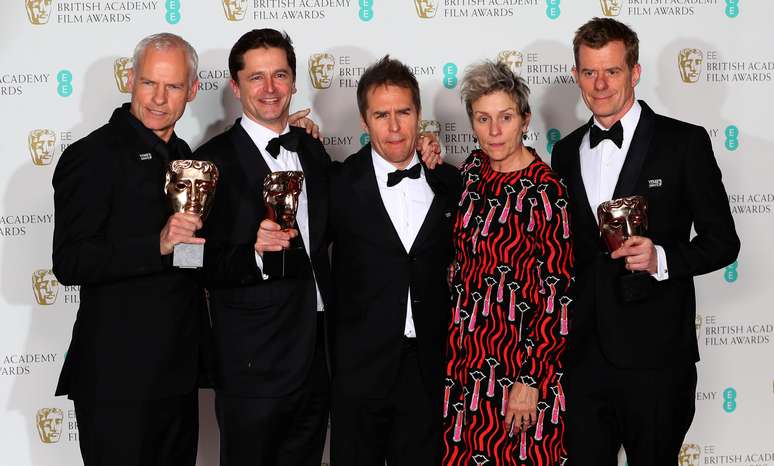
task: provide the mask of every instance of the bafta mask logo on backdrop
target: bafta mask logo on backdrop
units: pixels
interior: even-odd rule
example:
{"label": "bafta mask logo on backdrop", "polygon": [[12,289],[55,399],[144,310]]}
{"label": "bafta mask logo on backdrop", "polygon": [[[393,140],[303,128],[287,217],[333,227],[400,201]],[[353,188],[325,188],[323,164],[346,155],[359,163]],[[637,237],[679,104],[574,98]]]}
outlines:
{"label": "bafta mask logo on backdrop", "polygon": [[678,65],[681,78],[684,83],[697,83],[700,77],[705,54],[701,50],[694,48],[686,48],[681,50],[678,55]]}
{"label": "bafta mask logo on backdrop", "polygon": [[309,57],[308,64],[309,75],[313,86],[316,89],[326,89],[330,88],[333,80],[335,63],[335,58],[332,54],[326,53],[314,53]]}
{"label": "bafta mask logo on backdrop", "polygon": [[224,9],[224,13],[228,21],[240,21],[244,19],[247,9],[247,0],[221,0]]}
{"label": "bafta mask logo on backdrop", "polygon": [[119,91],[122,93],[129,93],[129,71],[132,67],[132,57],[119,57],[114,62],[114,78]]}
{"label": "bafta mask logo on backdrop", "polygon": [[600,4],[602,9],[603,15],[608,17],[617,16],[621,13],[622,5],[623,0],[600,0]]}
{"label": "bafta mask logo on backdrop", "polygon": [[696,444],[692,444],[688,443],[682,445],[678,456],[678,462],[679,466],[699,466],[700,462],[700,447]]}
{"label": "bafta mask logo on backdrop", "polygon": [[64,415],[63,410],[58,408],[42,408],[37,411],[36,416],[36,425],[39,436],[42,443],[58,443],[61,437]]}
{"label": "bafta mask logo on backdrop", "polygon": [[435,120],[420,120],[419,125],[419,133],[431,133],[438,137],[440,143],[440,138],[441,126],[439,122]]}
{"label": "bafta mask logo on backdrop", "polygon": [[498,53],[497,58],[497,62],[506,64],[514,74],[519,75],[520,73],[523,62],[524,61],[522,52],[514,50],[503,50]]}
{"label": "bafta mask logo on backdrop", "polygon": [[435,17],[437,12],[440,0],[414,0],[415,7],[417,14],[420,18],[427,19]]}
{"label": "bafta mask logo on backdrop", "polygon": [[47,24],[51,16],[52,4],[52,0],[25,0],[25,7],[28,17],[30,23],[34,25],[40,25]]}
{"label": "bafta mask logo on backdrop", "polygon": [[43,166],[51,164],[55,155],[56,143],[56,135],[53,130],[45,129],[33,129],[28,136],[28,147],[33,163],[38,166]]}
{"label": "bafta mask logo on backdrop", "polygon": [[51,269],[40,269],[32,273],[32,285],[36,301],[40,305],[51,305],[55,303],[58,295],[59,287],[59,283]]}
{"label": "bafta mask logo on backdrop", "polygon": [[701,327],[703,323],[703,318],[700,314],[696,314],[695,323],[696,333],[697,339],[700,335]]}

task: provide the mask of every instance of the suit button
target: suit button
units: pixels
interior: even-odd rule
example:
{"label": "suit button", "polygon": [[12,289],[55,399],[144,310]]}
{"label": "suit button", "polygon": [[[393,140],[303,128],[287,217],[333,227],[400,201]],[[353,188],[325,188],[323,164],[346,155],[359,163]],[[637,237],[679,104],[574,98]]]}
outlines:
{"label": "suit button", "polygon": [[249,368],[253,367],[252,366],[252,362],[250,361],[248,361],[247,366]]}
{"label": "suit button", "polygon": [[417,260],[416,256],[410,256],[410,261],[412,262],[416,262]]}

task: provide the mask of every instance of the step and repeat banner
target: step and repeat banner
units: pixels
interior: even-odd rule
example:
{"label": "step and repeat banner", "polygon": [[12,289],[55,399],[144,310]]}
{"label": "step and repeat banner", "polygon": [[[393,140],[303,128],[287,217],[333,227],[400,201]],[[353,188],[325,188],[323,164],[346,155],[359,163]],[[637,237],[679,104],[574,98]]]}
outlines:
{"label": "step and repeat banner", "polygon": [[[485,58],[504,60],[530,84],[533,116],[527,141],[548,161],[554,143],[589,118],[571,73],[573,61],[571,42],[575,29],[593,16],[612,16],[632,26],[640,34],[642,78],[635,92],[658,112],[701,125],[708,129],[743,245],[738,261],[723,270],[697,278],[697,332],[701,354],[695,418],[680,456],[680,466],[719,465],[774,466],[774,287],[772,283],[774,208],[772,105],[774,101],[774,2],[757,0],[159,0],[152,1],[2,0],[0,26],[0,252],[0,464],[18,466],[79,465],[78,430],[71,401],[53,394],[79,303],[79,287],[60,285],[51,271],[51,249],[54,215],[50,177],[64,148],[106,122],[114,108],[128,100],[127,75],[134,46],[143,36],[166,30],[187,38],[200,54],[200,90],[176,129],[194,148],[231,125],[242,110],[229,89],[228,52],[236,39],[250,28],[271,27],[288,31],[294,41],[298,58],[297,87],[292,109],[310,107],[330,154],[339,161],[368,141],[360,126],[355,97],[357,83],[366,66],[387,53],[411,65],[421,85],[424,129],[438,133],[451,163],[460,163],[475,145],[457,88],[467,65]],[[199,465],[217,465],[218,442],[210,391],[201,391],[202,422]]]}

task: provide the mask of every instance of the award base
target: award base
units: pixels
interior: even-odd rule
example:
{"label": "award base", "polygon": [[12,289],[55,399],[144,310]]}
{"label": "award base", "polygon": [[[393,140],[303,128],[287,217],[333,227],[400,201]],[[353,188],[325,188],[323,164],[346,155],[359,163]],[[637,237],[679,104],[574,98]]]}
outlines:
{"label": "award base", "polygon": [[621,297],[624,302],[633,302],[642,300],[650,296],[653,288],[653,279],[649,273],[644,271],[636,271],[638,272],[629,273],[620,277],[619,281],[621,293]]}
{"label": "award base", "polygon": [[173,255],[173,266],[180,268],[201,268],[203,265],[204,244],[197,244],[179,243],[174,246]]}

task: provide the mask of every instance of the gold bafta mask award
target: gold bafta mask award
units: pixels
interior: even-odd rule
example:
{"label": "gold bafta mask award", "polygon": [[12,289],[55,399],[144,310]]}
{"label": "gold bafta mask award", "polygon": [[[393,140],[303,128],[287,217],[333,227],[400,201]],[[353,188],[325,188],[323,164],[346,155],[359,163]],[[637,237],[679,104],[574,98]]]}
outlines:
{"label": "gold bafta mask award", "polygon": [[[263,199],[267,209],[267,218],[277,223],[284,231],[295,227],[300,194],[303,188],[304,174],[300,171],[279,171],[271,173],[265,177],[263,184]],[[282,277],[292,275],[291,270],[286,263],[286,250],[281,251],[281,263],[278,267]],[[304,249],[298,236],[295,241],[291,241],[290,252],[294,253]],[[275,255],[271,253],[264,253],[264,265],[271,261]]]}
{"label": "gold bafta mask award", "polygon": [[63,410],[56,408],[42,408],[36,412],[36,425],[39,436],[42,443],[57,443],[60,439],[62,432],[62,428],[64,416]]}
{"label": "gold bafta mask award", "polygon": [[699,80],[704,59],[702,50],[694,48],[687,48],[680,50],[678,56],[678,64],[681,78],[684,83],[695,83]]}
{"label": "gold bafta mask award", "polygon": [[34,25],[42,25],[48,22],[51,14],[52,4],[52,0],[25,0],[25,7],[28,17],[30,23]]}
{"label": "gold bafta mask award", "polygon": [[48,129],[35,129],[30,132],[28,138],[28,146],[33,163],[38,166],[50,165],[55,154],[56,140],[56,134],[52,131]]}
{"label": "gold bafta mask award", "polygon": [[247,0],[222,0],[222,3],[226,17],[230,21],[240,21],[244,19],[246,11],[247,5]]}
{"label": "gold bafta mask award", "polygon": [[[618,249],[632,236],[645,236],[648,226],[648,207],[647,200],[641,196],[630,196],[601,203],[597,209],[597,214],[601,236],[610,254]],[[627,302],[640,300],[648,296],[652,287],[650,273],[643,271],[638,271],[625,274],[620,278],[622,299]]]}
{"label": "gold bafta mask award", "polygon": [[439,0],[414,0],[415,7],[418,17],[426,19],[432,18],[437,14]]}
{"label": "gold bafta mask award", "polygon": [[36,301],[40,305],[51,305],[55,303],[58,295],[59,287],[59,282],[50,269],[40,269],[32,273],[32,286]]}
{"label": "gold bafta mask award", "polygon": [[114,76],[118,90],[122,93],[129,93],[129,71],[132,67],[132,58],[128,57],[120,57],[114,61]]}
{"label": "gold bafta mask award", "polygon": [[328,53],[316,53],[311,55],[310,55],[308,63],[309,75],[314,88],[317,89],[325,89],[330,88],[333,78],[335,63],[335,59],[333,55]]}
{"label": "gold bafta mask award", "polygon": [[[195,160],[175,160],[169,164],[166,174],[165,190],[168,205],[173,213],[190,213],[200,216],[204,221],[211,209],[219,176],[218,168],[211,162]],[[204,244],[194,244],[180,243],[174,246],[173,263],[174,267],[189,268],[198,268],[203,266],[203,258]]]}
{"label": "gold bafta mask award", "polygon": [[523,63],[523,56],[522,52],[514,50],[504,50],[499,52],[497,58],[497,62],[506,64],[514,74],[519,74]]}
{"label": "gold bafta mask award", "polygon": [[600,2],[604,16],[617,16],[620,14],[622,6],[622,0],[600,0]]}

